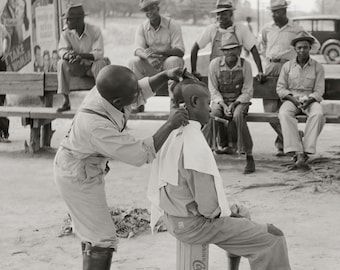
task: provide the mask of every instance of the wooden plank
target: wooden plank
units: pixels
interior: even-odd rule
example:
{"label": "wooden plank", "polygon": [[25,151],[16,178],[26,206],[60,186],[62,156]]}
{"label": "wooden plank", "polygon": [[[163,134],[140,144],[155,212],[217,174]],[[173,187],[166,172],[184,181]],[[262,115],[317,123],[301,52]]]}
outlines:
{"label": "wooden plank", "polygon": [[0,106],[0,117],[14,116],[23,117],[29,117],[30,113],[30,108],[28,107],[9,106],[8,106]]}
{"label": "wooden plank", "polygon": [[[94,78],[90,77],[71,77],[71,81],[70,88],[71,91],[83,91],[92,89],[95,83]],[[57,79],[57,73],[55,72],[48,72],[50,73],[45,73],[45,86],[44,84],[45,91],[57,91],[58,82]]]}
{"label": "wooden plank", "polygon": [[0,72],[0,82],[1,80],[0,89],[0,94],[28,95],[43,96],[44,94],[44,73],[29,73],[7,72]]}
{"label": "wooden plank", "polygon": [[67,111],[60,113],[57,112],[57,108],[55,107],[50,108],[44,107],[31,107],[30,111],[30,115],[29,117],[33,119],[53,119],[57,118],[72,119],[74,116],[76,111],[74,110]]}

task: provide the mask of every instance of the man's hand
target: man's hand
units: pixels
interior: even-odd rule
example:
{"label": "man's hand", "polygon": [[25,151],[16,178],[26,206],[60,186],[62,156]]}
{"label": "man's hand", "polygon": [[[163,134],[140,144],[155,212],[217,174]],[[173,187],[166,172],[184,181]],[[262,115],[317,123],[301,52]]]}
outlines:
{"label": "man's hand", "polygon": [[301,104],[298,100],[298,99],[291,95],[287,95],[285,98],[285,99],[290,101],[291,102],[298,108],[299,108]]}
{"label": "man's hand", "polygon": [[183,73],[183,69],[179,67],[175,67],[177,68],[171,68],[173,69],[166,70],[166,74],[168,78],[169,79],[179,82],[182,77]]}
{"label": "man's hand", "polygon": [[225,116],[230,117],[231,115],[230,107],[223,101],[221,102],[220,100],[219,104],[222,108]]}
{"label": "man's hand", "polygon": [[276,236],[282,236],[284,235],[283,232],[272,224],[267,224],[267,229],[268,233],[269,233]]}
{"label": "man's hand", "polygon": [[303,111],[307,109],[312,103],[316,101],[313,97],[311,97],[309,98],[303,102],[303,103],[299,105],[299,108]]}
{"label": "man's hand", "polygon": [[236,108],[240,103],[239,101],[236,101],[234,102],[229,105],[229,109],[231,114],[234,114],[234,112]]}
{"label": "man's hand", "polygon": [[192,71],[192,75],[194,76],[199,80],[201,80],[202,76],[199,72],[195,71]]}
{"label": "man's hand", "polygon": [[157,70],[160,70],[161,68],[162,63],[159,58],[151,56],[147,57],[147,60],[151,66]]}
{"label": "man's hand", "polygon": [[261,83],[260,84],[264,83],[266,80],[266,78],[267,76],[261,72],[259,72],[256,76],[257,81]]}
{"label": "man's hand", "polygon": [[171,125],[172,129],[176,129],[180,127],[180,126],[184,126],[188,124],[189,123],[188,121],[189,119],[188,112],[186,109],[182,108],[175,108],[177,109],[172,109],[170,112],[169,118],[168,118],[167,122]]}

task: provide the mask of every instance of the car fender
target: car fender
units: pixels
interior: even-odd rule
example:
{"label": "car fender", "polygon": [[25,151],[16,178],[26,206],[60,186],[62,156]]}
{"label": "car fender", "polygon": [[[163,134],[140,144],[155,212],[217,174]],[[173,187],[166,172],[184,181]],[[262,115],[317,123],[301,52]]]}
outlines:
{"label": "car fender", "polygon": [[322,45],[320,50],[322,54],[323,54],[326,47],[332,44],[338,45],[340,48],[340,41],[336,39],[330,39],[326,41],[322,44]]}

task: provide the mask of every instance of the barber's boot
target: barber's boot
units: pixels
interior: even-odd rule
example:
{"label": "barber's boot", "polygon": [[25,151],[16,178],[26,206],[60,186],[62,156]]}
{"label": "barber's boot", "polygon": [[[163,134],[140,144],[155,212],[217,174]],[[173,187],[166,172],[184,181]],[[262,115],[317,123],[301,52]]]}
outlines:
{"label": "barber's boot", "polygon": [[114,250],[113,248],[108,248],[94,247],[89,243],[82,243],[83,263],[83,270],[110,270],[112,257],[112,254]]}
{"label": "barber's boot", "polygon": [[239,266],[241,258],[240,256],[239,256],[228,254],[228,270],[239,270]]}

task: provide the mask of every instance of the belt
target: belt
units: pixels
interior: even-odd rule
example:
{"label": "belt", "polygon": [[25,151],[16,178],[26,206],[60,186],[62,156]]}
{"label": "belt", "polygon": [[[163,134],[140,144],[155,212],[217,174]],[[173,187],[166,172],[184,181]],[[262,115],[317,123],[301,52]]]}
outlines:
{"label": "belt", "polygon": [[270,61],[268,62],[279,63],[284,63],[290,60],[286,59],[281,59],[277,58],[273,58],[268,60]]}

